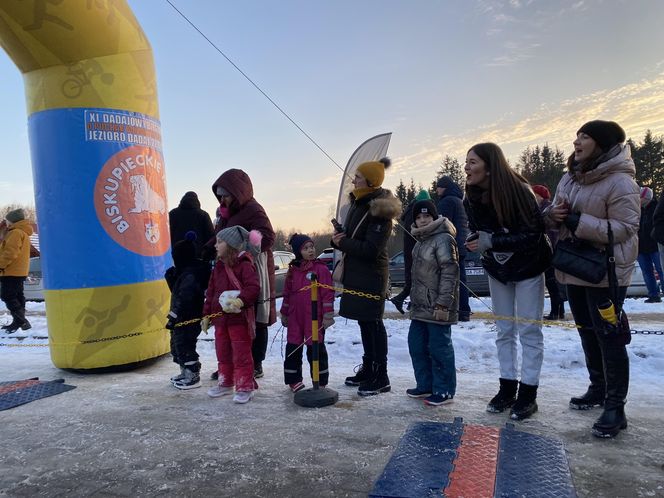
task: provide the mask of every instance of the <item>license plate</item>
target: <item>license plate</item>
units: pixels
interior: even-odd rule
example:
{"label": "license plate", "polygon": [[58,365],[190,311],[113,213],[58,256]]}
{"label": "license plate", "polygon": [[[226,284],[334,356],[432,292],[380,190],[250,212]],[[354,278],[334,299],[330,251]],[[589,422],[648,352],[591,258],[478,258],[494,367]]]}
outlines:
{"label": "license plate", "polygon": [[484,275],[484,273],[485,273],[483,268],[478,268],[468,269],[467,267],[466,271],[466,275]]}

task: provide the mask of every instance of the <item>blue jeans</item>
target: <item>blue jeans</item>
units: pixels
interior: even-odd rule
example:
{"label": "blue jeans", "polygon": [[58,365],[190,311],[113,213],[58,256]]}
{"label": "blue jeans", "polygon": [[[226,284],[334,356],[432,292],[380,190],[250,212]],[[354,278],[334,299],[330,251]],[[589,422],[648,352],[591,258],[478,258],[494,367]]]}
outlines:
{"label": "blue jeans", "polygon": [[451,338],[451,326],[447,325],[425,322],[417,320],[412,320],[409,328],[408,341],[409,352],[411,357],[418,390],[440,395],[446,394],[454,396],[456,389],[456,378],[455,359],[453,345]]}
{"label": "blue jeans", "polygon": [[648,297],[654,297],[659,296],[659,290],[653,269],[653,265],[660,278],[661,291],[664,293],[664,284],[662,271],[662,267],[660,263],[659,252],[654,252],[652,253],[639,253],[637,260],[641,270],[648,292]]}

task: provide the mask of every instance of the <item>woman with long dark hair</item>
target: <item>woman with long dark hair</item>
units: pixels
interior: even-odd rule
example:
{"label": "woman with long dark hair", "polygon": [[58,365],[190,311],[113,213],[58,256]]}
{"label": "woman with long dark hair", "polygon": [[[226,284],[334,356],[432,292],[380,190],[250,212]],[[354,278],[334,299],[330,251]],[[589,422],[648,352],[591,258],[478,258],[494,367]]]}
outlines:
{"label": "woman with long dark hair", "polygon": [[[624,130],[615,122],[596,120],[585,124],[578,130],[573,151],[567,162],[567,171],[558,184],[553,204],[545,214],[546,222],[559,229],[559,241],[574,237],[588,242],[599,249],[604,249],[608,242],[608,223],[613,233],[615,268],[619,289],[617,303],[612,303],[616,309],[621,307],[630,281],[638,251],[638,233],[640,217],[639,187],[634,180],[636,171],[629,146],[623,144],[626,137]],[[629,382],[629,363],[625,345],[617,340],[614,326],[603,319],[598,309],[612,299],[607,276],[597,285],[557,270],[556,277],[561,284],[566,284],[569,304],[580,336],[591,384],[583,395],[570,398],[571,409],[584,410],[603,405],[604,410],[593,426],[593,435],[600,437],[613,437],[627,426],[624,408]]]}
{"label": "woman with long dark hair", "polygon": [[[466,176],[466,196],[464,203],[468,214],[470,234],[465,247],[470,251],[480,251],[482,264],[488,274],[493,311],[496,316],[497,334],[496,342],[500,371],[500,389],[487,406],[487,412],[500,413],[511,407],[510,417],[516,421],[529,417],[538,410],[536,400],[544,349],[541,319],[543,311],[544,291],[544,271],[550,263],[551,246],[544,232],[544,224],[534,195],[526,179],[510,167],[501,149],[494,143],[480,143],[471,147],[467,154],[465,168]],[[520,373],[518,367],[517,338],[521,343],[522,359]]]}

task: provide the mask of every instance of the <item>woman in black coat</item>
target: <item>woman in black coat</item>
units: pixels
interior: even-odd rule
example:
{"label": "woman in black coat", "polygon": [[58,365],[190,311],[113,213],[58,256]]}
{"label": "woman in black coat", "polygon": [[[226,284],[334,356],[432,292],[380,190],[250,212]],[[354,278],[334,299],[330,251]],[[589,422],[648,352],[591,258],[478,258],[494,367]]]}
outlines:
{"label": "woman in black coat", "polygon": [[346,217],[342,232],[335,234],[332,239],[332,245],[344,253],[344,274],[341,282],[346,290],[357,291],[379,296],[378,300],[344,292],[341,298],[339,315],[359,322],[364,352],[362,365],[355,375],[346,378],[346,385],[359,386],[358,395],[368,396],[390,391],[390,385],[387,373],[387,335],[382,319],[388,283],[388,266],[387,243],[392,230],[392,220],[401,213],[401,203],[390,191],[382,188],[385,170],[391,163],[385,158],[380,160],[362,163],[358,168],[353,181],[354,189],[351,194],[351,206]]}

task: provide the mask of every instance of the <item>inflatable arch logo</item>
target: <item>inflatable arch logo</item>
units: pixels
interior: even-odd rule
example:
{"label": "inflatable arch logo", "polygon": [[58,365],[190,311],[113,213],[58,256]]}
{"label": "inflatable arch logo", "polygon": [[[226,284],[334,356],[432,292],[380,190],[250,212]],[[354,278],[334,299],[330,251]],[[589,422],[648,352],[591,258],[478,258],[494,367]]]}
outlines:
{"label": "inflatable arch logo", "polygon": [[169,246],[165,185],[163,173],[163,159],[158,151],[140,146],[133,146],[115,153],[102,167],[96,182],[94,200],[97,216],[106,233],[117,243],[128,250],[146,256],[159,256],[164,254]]}

